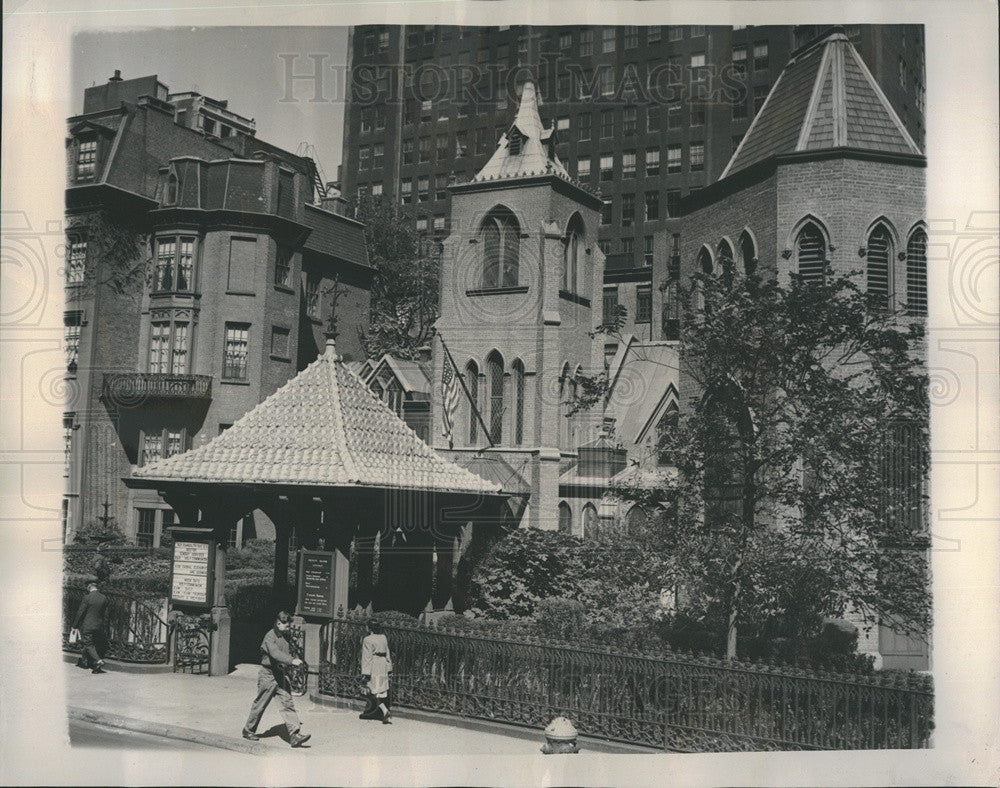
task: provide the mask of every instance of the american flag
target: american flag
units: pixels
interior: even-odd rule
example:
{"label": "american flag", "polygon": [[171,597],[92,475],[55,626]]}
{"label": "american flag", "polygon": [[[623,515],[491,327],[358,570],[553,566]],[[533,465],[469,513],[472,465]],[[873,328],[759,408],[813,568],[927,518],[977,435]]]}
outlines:
{"label": "american flag", "polygon": [[443,370],[441,383],[442,391],[443,415],[443,436],[450,441],[454,427],[454,420],[460,399],[459,382],[452,362],[446,355],[443,361]]}

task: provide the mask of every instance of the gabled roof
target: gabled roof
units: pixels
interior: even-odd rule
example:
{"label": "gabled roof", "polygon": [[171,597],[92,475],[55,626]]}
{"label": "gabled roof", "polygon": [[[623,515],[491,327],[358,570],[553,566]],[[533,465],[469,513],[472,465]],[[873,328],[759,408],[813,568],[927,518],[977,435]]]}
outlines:
{"label": "gabled roof", "polygon": [[372,371],[363,377],[367,385],[373,378],[379,376],[383,367],[388,367],[405,392],[430,395],[431,391],[429,363],[420,361],[401,359],[386,353],[377,361],[369,361],[373,366]]}
{"label": "gabled roof", "polygon": [[377,488],[479,494],[499,494],[499,487],[440,457],[382,402],[378,400],[336,354],[331,342],[322,356],[216,438],[201,447],[134,470],[132,478],[159,481]]}
{"label": "gabled roof", "polygon": [[[554,174],[570,180],[568,173],[555,154],[554,139],[551,129],[545,131],[538,110],[535,85],[529,81],[523,85],[518,112],[507,132],[501,138],[495,152],[483,168],[472,178],[473,182],[550,174]],[[522,138],[520,152],[514,154],[510,148],[511,137],[516,134]]]}
{"label": "gabled roof", "polygon": [[674,343],[661,342],[643,343],[631,340],[616,355],[609,370],[609,380],[611,385],[605,410],[606,417],[615,419],[615,437],[629,447],[635,446],[644,439],[653,420],[663,409],[666,403],[676,396],[678,386],[679,366],[678,350]]}
{"label": "gabled roof", "polygon": [[884,153],[922,155],[861,57],[843,32],[835,31],[818,41],[797,51],[782,71],[722,175],[721,179],[771,157],[792,153],[841,148],[850,148]]}

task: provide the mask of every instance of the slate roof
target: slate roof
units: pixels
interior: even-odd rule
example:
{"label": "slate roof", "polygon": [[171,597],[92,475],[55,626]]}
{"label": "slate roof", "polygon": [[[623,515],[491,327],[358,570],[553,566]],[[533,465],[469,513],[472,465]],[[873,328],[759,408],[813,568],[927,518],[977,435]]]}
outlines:
{"label": "slate roof", "polygon": [[334,254],[340,258],[366,267],[370,265],[364,234],[364,225],[360,222],[334,213],[312,204],[306,203],[303,218],[304,224],[313,229],[304,245],[304,249],[327,255]]}
{"label": "slate roof", "polygon": [[[512,124],[498,142],[497,149],[481,170],[472,178],[472,182],[478,182],[546,174],[555,174],[567,180],[573,180],[555,153],[555,133],[553,129],[545,129],[539,115],[536,92],[533,82],[528,81],[523,84],[518,112]],[[510,137],[515,131],[523,137],[520,153],[510,152]]]}
{"label": "slate roof", "polygon": [[859,54],[843,32],[835,31],[819,41],[797,52],[782,71],[733,156],[720,177],[724,178],[774,156],[797,152],[839,148],[851,148],[889,153],[922,155]]}
{"label": "slate roof", "polygon": [[604,416],[615,419],[615,434],[627,447],[641,442],[678,389],[679,365],[678,352],[675,344],[662,342],[640,343],[630,336],[612,360],[609,371],[611,386]]}
{"label": "slate roof", "polygon": [[331,342],[322,356],[229,428],[206,445],[134,470],[132,478],[160,481],[379,488],[459,493],[498,494],[501,488],[438,456],[401,419],[371,393],[361,380],[338,358]]}

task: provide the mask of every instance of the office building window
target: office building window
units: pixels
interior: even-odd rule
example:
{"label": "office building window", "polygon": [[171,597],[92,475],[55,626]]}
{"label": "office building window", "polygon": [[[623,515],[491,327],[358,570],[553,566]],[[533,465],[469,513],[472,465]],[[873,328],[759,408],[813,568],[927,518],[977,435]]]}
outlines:
{"label": "office building window", "polygon": [[602,155],[600,158],[600,177],[601,181],[612,181],[614,173],[613,166],[613,155]]}
{"label": "office building window", "polygon": [[646,127],[647,133],[653,133],[661,130],[661,117],[660,108],[657,106],[650,106],[647,108],[646,119]]}
{"label": "office building window", "polygon": [[148,363],[148,372],[156,374],[187,374],[189,365],[189,323],[181,321],[158,320],[151,323]]}
{"label": "office building window", "polygon": [[667,128],[671,130],[681,128],[681,108],[679,104],[673,103],[667,107]]}
{"label": "office building window", "polygon": [[745,120],[747,117],[747,99],[746,90],[742,88],[737,91],[737,95],[735,96],[731,105],[732,109],[732,116],[733,120]]}
{"label": "office building window", "polygon": [[615,51],[616,39],[616,28],[612,27],[604,27],[602,30],[602,53],[607,54]]}
{"label": "office building window", "polygon": [[682,40],[684,37],[684,29],[682,25],[668,26],[668,40],[673,41]]}
{"label": "office building window", "polygon": [[732,51],[732,61],[733,73],[737,76],[742,77],[746,75],[747,69],[747,51],[746,47],[734,47]]}
{"label": "office building window", "polygon": [[771,86],[763,85],[754,86],[753,96],[754,102],[754,114],[756,115],[762,108],[769,92]]}
{"label": "office building window", "polygon": [[754,45],[753,56],[754,54],[754,70],[759,72],[767,70],[769,66],[768,42],[756,42]]}
{"label": "office building window", "polygon": [[404,139],[402,143],[402,155],[404,164],[414,164],[414,140],[410,138],[408,139]]}
{"label": "office building window", "polygon": [[361,114],[360,130],[362,134],[369,133],[372,131],[373,121],[373,113],[371,109],[364,109]]}
{"label": "office building window", "polygon": [[378,169],[382,167],[384,162],[384,143],[375,143],[372,148],[373,154],[372,164],[374,169]]}
{"label": "office building window", "polygon": [[426,232],[428,228],[428,218],[425,216],[421,216],[416,219],[415,225],[417,232],[422,233]]}
{"label": "office building window", "polygon": [[666,202],[667,216],[672,218],[677,216],[681,194],[680,190],[676,189],[669,189],[666,193]]}
{"label": "office building window", "polygon": [[455,152],[457,157],[461,157],[466,155],[469,149],[469,136],[467,131],[460,131],[456,133],[455,142]]}
{"label": "office building window", "polygon": [[72,236],[67,239],[67,248],[66,283],[71,285],[76,284],[81,284],[84,280],[86,268],[87,241],[78,237]]}
{"label": "office building window", "polygon": [[705,158],[705,147],[703,142],[692,142],[689,149],[690,163],[690,171],[700,171],[704,170]]}
{"label": "office building window", "polygon": [[568,131],[570,128],[570,119],[567,117],[559,117],[556,122],[556,129],[559,131]]}
{"label": "office building window", "polygon": [[288,247],[277,245],[274,270],[274,284],[277,285],[287,287],[291,285],[292,257],[292,250]]}
{"label": "office building window", "polygon": [[636,133],[637,123],[637,110],[633,107],[628,107],[623,110],[623,133],[627,135],[634,134]]}
{"label": "office building window", "polygon": [[373,198],[377,198],[382,196],[384,187],[383,183],[374,183],[371,187],[371,194]]}
{"label": "office building window", "polygon": [[706,115],[705,103],[701,101],[693,101],[691,105],[690,126],[701,126],[705,125]]}
{"label": "office building window", "polygon": [[425,202],[429,200],[429,176],[418,176],[418,202]]}
{"label": "office building window", "polygon": [[694,25],[689,27],[689,33],[691,38],[703,37],[705,34],[705,26],[701,25]]}
{"label": "office building window", "polygon": [[443,232],[445,228],[445,217],[442,215],[435,215],[433,218],[433,228],[435,232]]}
{"label": "office building window", "polygon": [[591,172],[591,160],[589,156],[578,159],[577,168],[577,172],[579,180],[585,180],[590,178]]}
{"label": "office building window", "polygon": [[701,83],[706,77],[706,59],[704,53],[695,53],[690,56],[690,78],[692,83]]}
{"label": "office building window", "polygon": [[[243,323],[227,323],[225,327],[225,338],[223,372],[223,379],[243,381],[248,379],[248,354],[249,324]],[[313,290],[309,291],[309,284],[307,284],[307,312],[310,291],[313,295],[314,300],[318,305],[318,280],[310,278]],[[318,307],[314,310],[318,316]]]}
{"label": "office building window", "polygon": [[636,173],[636,153],[633,149],[629,151],[624,151],[622,155],[622,173],[623,177],[634,177]]}
{"label": "office building window", "polygon": [[585,114],[577,116],[578,141],[586,141],[591,139],[591,131],[592,119],[590,115]]}
{"label": "office building window", "polygon": [[579,49],[580,55],[584,56],[593,55],[593,48],[594,34],[592,29],[585,29],[580,31],[580,40]]}
{"label": "office building window", "polygon": [[182,236],[180,237],[161,238],[156,241],[156,254],[153,284],[154,292],[176,291],[185,292],[192,290],[195,238]]}
{"label": "office building window", "polygon": [[69,311],[64,313],[64,346],[67,362],[67,371],[73,373],[77,372],[82,319],[82,311]]}
{"label": "office building window", "polygon": [[646,266],[652,266],[654,254],[654,236],[650,235],[644,236],[644,253],[643,264]]}
{"label": "office building window", "polygon": [[614,110],[603,110],[601,113],[601,138],[608,139],[614,137]]}
{"label": "office building window", "polygon": [[598,70],[598,85],[600,96],[614,96],[615,88],[614,80],[615,76],[614,68],[609,65],[605,65]]}
{"label": "office building window", "polygon": [[677,173],[681,171],[681,145],[670,145],[667,149],[667,173]]}
{"label": "office building window", "polygon": [[649,191],[645,193],[645,217],[646,221],[653,221],[660,219],[659,210],[659,191]]}
{"label": "office building window", "polygon": [[630,237],[625,237],[621,239],[622,254],[631,256],[634,252],[634,239]]}
{"label": "office building window", "polygon": [[559,35],[558,44],[560,49],[568,49],[572,47],[572,33],[568,32],[564,32]]}
{"label": "office building window", "polygon": [[401,195],[401,202],[405,204],[411,202],[413,183],[411,178],[403,178],[401,181],[401,187],[400,191]]}
{"label": "office building window", "polygon": [[603,294],[603,321],[604,325],[612,325],[618,319],[618,289],[616,285],[612,287],[605,287]]}
{"label": "office building window", "polygon": [[612,221],[613,211],[613,203],[609,200],[602,201],[601,216],[601,225],[610,225]]}
{"label": "office building window", "polygon": [[650,323],[651,319],[652,301],[650,285],[637,285],[636,292],[636,306],[635,323]]}
{"label": "office building window", "polygon": [[427,137],[419,139],[419,162],[424,163],[429,162],[431,157],[431,138]]}
{"label": "office building window", "polygon": [[652,25],[647,27],[647,43],[655,43],[661,40],[661,25]]}
{"label": "office building window", "polygon": [[439,174],[435,176],[435,200],[443,200],[447,198],[447,190],[449,178],[448,174]]}
{"label": "office building window", "polygon": [[639,31],[637,26],[626,26],[624,33],[624,49],[633,49],[638,47],[639,37]]}
{"label": "office building window", "polygon": [[650,149],[646,151],[646,176],[654,176],[659,174],[660,164],[660,153],[659,149]]}
{"label": "office building window", "polygon": [[600,239],[598,242],[598,247],[603,255],[607,256],[610,252],[610,239]]}
{"label": "office building window", "polygon": [[64,476],[68,477],[70,473],[72,453],[72,442],[74,430],[74,416],[71,412],[70,414],[64,414],[63,421]]}
{"label": "office building window", "polygon": [[438,162],[443,162],[448,159],[450,150],[449,139],[447,135],[441,135],[437,137],[436,154]]}
{"label": "office building window", "polygon": [[[635,194],[622,194],[622,214],[621,216],[622,226],[632,226],[635,216]],[[625,240],[632,240],[630,239],[622,239]]]}

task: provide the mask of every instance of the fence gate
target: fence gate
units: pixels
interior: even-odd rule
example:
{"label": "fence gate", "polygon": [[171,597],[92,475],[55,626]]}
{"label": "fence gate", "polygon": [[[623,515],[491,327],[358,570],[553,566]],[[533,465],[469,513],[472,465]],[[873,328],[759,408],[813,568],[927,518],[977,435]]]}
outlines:
{"label": "fence gate", "polygon": [[214,626],[210,618],[205,616],[178,614],[174,620],[173,647],[173,662],[174,672],[182,672],[196,674],[208,674]]}

